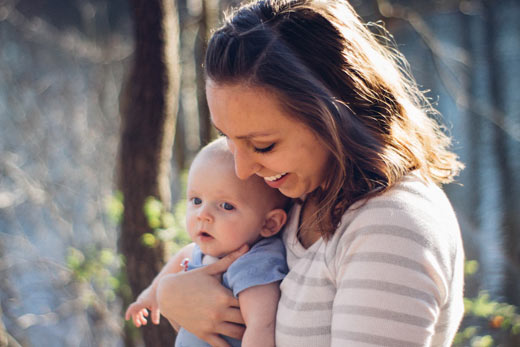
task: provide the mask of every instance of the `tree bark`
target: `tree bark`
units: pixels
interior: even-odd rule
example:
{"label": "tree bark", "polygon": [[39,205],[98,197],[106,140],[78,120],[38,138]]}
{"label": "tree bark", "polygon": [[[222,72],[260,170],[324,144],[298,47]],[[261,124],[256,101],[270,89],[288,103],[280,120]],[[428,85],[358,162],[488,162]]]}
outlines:
{"label": "tree bark", "polygon": [[[518,276],[520,265],[520,251],[517,219],[518,209],[514,192],[515,184],[515,178],[509,153],[511,149],[508,135],[501,127],[495,126],[493,130],[494,137],[493,142],[494,151],[497,160],[499,175],[499,186],[502,203],[502,219],[500,227],[502,231],[505,249],[505,255],[508,262],[506,270],[506,277],[503,284],[504,295],[511,304],[520,305]],[[505,77],[502,72],[502,64],[498,42],[501,34],[498,27],[497,8],[501,4],[489,0],[484,2],[485,12],[487,16],[486,31],[486,42],[490,43],[487,50],[490,73],[490,94],[494,113],[492,117],[503,124],[507,124],[507,115],[504,111],[506,103],[505,98],[504,83]]]}
{"label": "tree bark", "polygon": [[[120,239],[120,248],[126,259],[126,267],[127,277],[135,298],[141,291],[149,285],[164,263],[164,249],[162,244],[158,243],[153,247],[145,246],[141,241],[142,233],[151,232],[143,209],[146,197],[153,196],[160,200],[166,209],[170,209],[171,201],[170,175],[172,150],[179,93],[178,18],[175,1],[157,0],[129,0],[134,22],[135,50],[132,65],[121,96],[121,110],[122,121],[119,160],[119,185],[124,197],[124,211]],[[146,346],[173,346],[175,333],[164,318],[159,327],[149,324],[141,329]]]}
{"label": "tree bark", "polygon": [[201,145],[202,146],[206,145],[211,140],[211,128],[212,128],[209,115],[209,110],[206,99],[205,88],[205,80],[203,64],[209,36],[209,25],[208,20],[211,13],[208,12],[207,0],[201,0],[202,8],[198,25],[198,31],[196,36],[194,48],[195,66],[196,76],[197,98],[199,121],[199,134]]}

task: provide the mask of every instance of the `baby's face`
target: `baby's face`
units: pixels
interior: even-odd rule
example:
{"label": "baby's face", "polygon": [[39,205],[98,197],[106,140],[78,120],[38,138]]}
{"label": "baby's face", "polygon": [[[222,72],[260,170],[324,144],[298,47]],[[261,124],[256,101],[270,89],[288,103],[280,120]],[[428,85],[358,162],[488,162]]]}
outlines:
{"label": "baby's face", "polygon": [[235,174],[232,158],[202,158],[195,161],[190,170],[187,189],[187,204],[186,223],[188,232],[193,241],[198,244],[204,254],[219,257],[226,255],[246,244],[251,245],[260,238],[260,232],[264,223],[266,214],[272,209],[266,190],[265,183],[256,177],[246,180],[239,180]]}

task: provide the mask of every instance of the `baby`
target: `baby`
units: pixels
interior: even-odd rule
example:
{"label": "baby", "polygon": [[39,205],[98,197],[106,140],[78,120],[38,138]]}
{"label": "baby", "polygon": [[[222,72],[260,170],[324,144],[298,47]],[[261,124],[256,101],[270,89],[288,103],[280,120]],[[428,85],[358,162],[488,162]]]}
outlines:
{"label": "baby", "polygon": [[[238,299],[246,327],[242,342],[243,346],[274,346],[274,332],[276,311],[279,298],[279,283],[288,271],[285,259],[285,249],[280,237],[276,236],[286,222],[287,216],[284,208],[288,201],[278,190],[268,187],[262,178],[253,176],[243,181],[235,176],[233,156],[227,148],[225,140],[220,138],[205,147],[196,155],[189,172],[187,190],[187,199],[186,226],[189,234],[194,243],[184,248],[167,263],[148,288],[141,293],[136,301],[129,306],[124,317],[128,320],[131,316],[137,328],[147,323],[148,310],[150,310],[153,323],[158,324],[159,320],[156,291],[161,278],[165,275],[182,271],[185,265],[183,260],[186,255],[190,258],[186,270],[208,264],[238,249],[247,244],[251,249],[235,261],[224,274],[222,280]],[[181,328],[178,333],[175,346],[210,346],[192,334]],[[233,346],[241,346],[241,341],[224,336],[225,340]]]}

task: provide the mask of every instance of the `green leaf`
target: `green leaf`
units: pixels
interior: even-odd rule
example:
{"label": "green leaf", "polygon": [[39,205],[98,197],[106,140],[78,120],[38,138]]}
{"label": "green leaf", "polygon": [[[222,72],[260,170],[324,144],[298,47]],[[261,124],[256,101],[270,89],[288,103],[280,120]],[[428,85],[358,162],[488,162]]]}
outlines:
{"label": "green leaf", "polygon": [[68,249],[68,253],[66,261],[67,263],[67,267],[68,267],[74,271],[78,271],[78,269],[82,266],[85,261],[85,257],[83,253],[79,250],[73,247],[69,247]]}
{"label": "green leaf", "polygon": [[158,219],[160,220],[163,208],[162,204],[159,200],[152,196],[149,196],[145,201],[144,207],[144,212],[148,220],[153,219]]}
{"label": "green leaf", "polygon": [[463,330],[463,336],[467,339],[469,339],[473,337],[477,332],[478,328],[475,326],[470,326]]}
{"label": "green leaf", "polygon": [[169,212],[164,212],[161,217],[162,221],[162,226],[165,228],[170,228],[174,226],[175,224],[175,218],[173,214]]}
{"label": "green leaf", "polygon": [[484,335],[486,336],[478,337],[474,338],[471,343],[471,346],[474,347],[492,347],[494,342],[493,338],[489,335]]}
{"label": "green leaf", "polygon": [[160,218],[155,217],[151,217],[149,218],[148,219],[148,224],[151,229],[157,229],[161,227],[161,222]]}
{"label": "green leaf", "polygon": [[123,195],[121,191],[117,191],[112,195],[105,199],[105,210],[108,217],[114,224],[120,224],[123,214],[124,210]]}
{"label": "green leaf", "polygon": [[142,244],[148,247],[153,247],[156,245],[157,241],[156,236],[151,233],[144,233],[141,238],[141,242],[144,243]]}
{"label": "green leaf", "polygon": [[478,261],[474,260],[469,260],[465,262],[465,264],[464,271],[466,275],[471,275],[475,274],[478,270],[479,269],[479,265]]}
{"label": "green leaf", "polygon": [[113,263],[115,259],[115,255],[113,251],[109,249],[103,249],[100,251],[99,258],[101,263],[107,266],[113,264]]}

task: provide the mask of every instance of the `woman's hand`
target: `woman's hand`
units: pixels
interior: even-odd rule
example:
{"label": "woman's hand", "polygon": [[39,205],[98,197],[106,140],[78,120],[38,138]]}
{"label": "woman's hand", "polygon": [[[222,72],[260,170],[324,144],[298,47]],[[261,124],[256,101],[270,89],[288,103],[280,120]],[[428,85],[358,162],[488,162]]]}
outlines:
{"label": "woman's hand", "polygon": [[240,339],[245,331],[244,321],[240,312],[238,301],[227,288],[223,287],[221,283],[221,275],[234,261],[248,250],[247,245],[230,254],[213,264],[194,270],[173,275],[168,275],[161,279],[157,291],[157,297],[160,311],[174,326],[176,322],[182,327],[213,346],[230,346],[218,335],[220,334]]}

